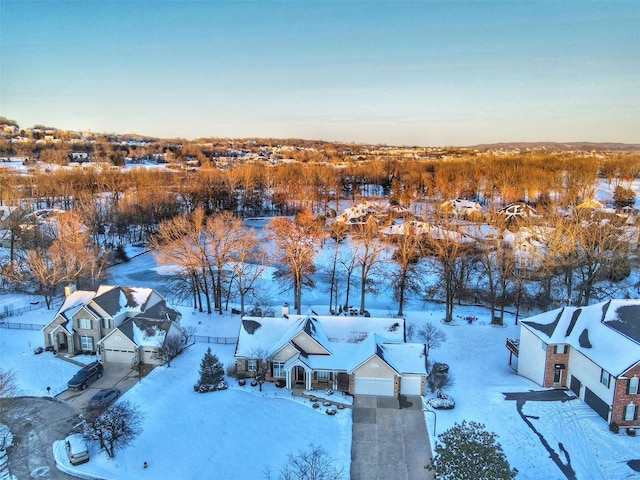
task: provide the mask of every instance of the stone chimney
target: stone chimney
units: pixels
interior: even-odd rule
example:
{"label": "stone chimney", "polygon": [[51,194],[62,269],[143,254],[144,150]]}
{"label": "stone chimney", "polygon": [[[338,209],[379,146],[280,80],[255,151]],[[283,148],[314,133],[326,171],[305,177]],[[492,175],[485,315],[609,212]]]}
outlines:
{"label": "stone chimney", "polygon": [[76,285],[70,283],[64,287],[64,291],[65,297],[67,297],[76,291]]}

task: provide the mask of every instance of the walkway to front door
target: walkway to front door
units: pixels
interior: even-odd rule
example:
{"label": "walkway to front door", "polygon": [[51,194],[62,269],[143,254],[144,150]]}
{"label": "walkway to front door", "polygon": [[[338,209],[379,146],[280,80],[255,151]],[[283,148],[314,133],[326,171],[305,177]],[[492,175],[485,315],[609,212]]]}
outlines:
{"label": "walkway to front door", "polygon": [[431,460],[431,450],[420,397],[406,396],[401,395],[400,399],[391,397],[354,396],[351,467],[351,480],[434,480],[434,473],[424,468]]}

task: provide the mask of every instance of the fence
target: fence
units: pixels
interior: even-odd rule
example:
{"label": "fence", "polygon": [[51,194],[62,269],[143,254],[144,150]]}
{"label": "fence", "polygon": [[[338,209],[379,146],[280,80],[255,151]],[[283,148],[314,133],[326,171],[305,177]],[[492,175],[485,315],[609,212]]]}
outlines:
{"label": "fence", "polygon": [[195,335],[194,338],[195,342],[206,343],[223,344],[227,345],[228,344],[236,344],[238,340],[238,337],[221,337],[205,336]]}
{"label": "fence", "polygon": [[38,324],[12,322],[0,321],[0,328],[8,329],[25,330],[31,330],[38,331],[43,329],[44,325]]}

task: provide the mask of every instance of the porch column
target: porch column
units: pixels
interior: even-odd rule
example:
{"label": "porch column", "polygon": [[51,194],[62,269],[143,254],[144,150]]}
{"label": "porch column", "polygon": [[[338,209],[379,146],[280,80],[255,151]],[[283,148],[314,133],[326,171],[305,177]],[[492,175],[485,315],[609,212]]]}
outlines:
{"label": "porch column", "polygon": [[288,389],[292,389],[291,384],[291,369],[287,369],[286,371],[285,369],[286,387]]}
{"label": "porch column", "polygon": [[313,371],[307,371],[305,368],[306,384],[306,390],[309,391],[310,391],[312,387],[311,385],[313,373]]}

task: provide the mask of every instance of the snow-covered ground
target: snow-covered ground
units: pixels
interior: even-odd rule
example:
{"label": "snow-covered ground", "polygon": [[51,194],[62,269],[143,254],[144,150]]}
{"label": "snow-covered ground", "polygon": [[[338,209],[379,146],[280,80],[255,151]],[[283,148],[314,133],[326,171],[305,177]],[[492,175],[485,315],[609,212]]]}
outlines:
{"label": "snow-covered ground", "polygon": [[[128,449],[117,451],[116,459],[110,460],[93,445],[91,462],[73,469],[109,479],[139,479],[151,475],[157,479],[192,478],[259,478],[267,467],[277,471],[286,461],[287,455],[314,443],[320,445],[349,472],[352,416],[349,409],[341,410],[334,418],[311,408],[310,402],[294,398],[287,392],[267,384],[262,395],[256,387],[239,387],[232,381],[230,390],[206,394],[192,392],[200,362],[208,344],[197,343],[168,367],[157,368],[122,397],[138,406],[145,414],[143,432]],[[407,322],[419,325],[432,321],[445,332],[447,339],[440,348],[432,350],[430,359],[449,363],[455,384],[447,391],[456,399],[456,409],[448,411],[425,412],[429,433],[440,433],[464,419],[482,422],[488,429],[497,433],[510,463],[519,470],[521,479],[557,479],[566,478],[552,460],[538,433],[566,464],[567,455],[578,480],[640,478],[625,462],[640,457],[640,438],[610,434],[607,423],[581,401],[526,402],[522,409],[538,432],[531,430],[517,411],[516,402],[505,399],[504,393],[523,392],[541,389],[528,380],[518,376],[509,365],[505,341],[507,337],[518,337],[519,331],[511,316],[504,327],[491,326],[486,310],[473,306],[456,306],[454,324],[442,325],[443,307],[433,304],[407,312]],[[77,367],[55,358],[49,353],[34,355],[32,349],[42,344],[40,332],[0,329],[0,364],[15,371],[24,394],[46,395],[46,386],[51,386],[54,394],[62,390]],[[194,313],[183,307],[183,323],[193,325],[204,335],[227,336],[237,329],[239,316]],[[232,363],[234,346],[211,344],[212,349],[226,366]],[[42,309],[30,313],[28,321],[45,323],[52,313]],[[138,259],[140,270],[151,267],[152,256],[143,256]],[[469,325],[465,316],[476,316],[477,320]],[[372,315],[384,315],[385,311],[372,310]],[[145,460],[150,465],[146,471],[141,467]],[[28,320],[22,316],[11,320]],[[327,308],[316,304],[315,309]]]}

